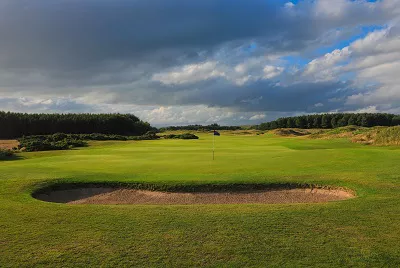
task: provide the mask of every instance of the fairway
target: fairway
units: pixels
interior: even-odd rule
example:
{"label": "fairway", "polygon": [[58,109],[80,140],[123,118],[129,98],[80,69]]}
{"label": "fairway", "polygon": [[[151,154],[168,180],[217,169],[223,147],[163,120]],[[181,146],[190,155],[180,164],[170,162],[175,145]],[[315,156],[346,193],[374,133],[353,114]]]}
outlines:
{"label": "fairway", "polygon": [[[280,137],[269,134],[259,135],[237,135],[222,131],[221,136],[215,138],[215,161],[212,160],[212,134],[196,133],[200,140],[108,141],[90,142],[88,147],[64,151],[21,153],[19,159],[0,162],[0,267],[30,267],[34,266],[71,267],[101,266],[176,267],[202,266],[211,267],[290,267],[307,266],[330,267],[400,267],[400,146],[378,147],[352,143],[346,139],[316,140],[299,137]],[[61,182],[70,183],[76,182],[95,183],[115,182],[128,183],[150,183],[170,185],[256,183],[295,183],[347,188],[354,191],[358,197],[352,199],[322,203],[282,204],[207,204],[185,205],[126,205],[64,204],[45,202],[33,198],[31,194],[41,186]]]}

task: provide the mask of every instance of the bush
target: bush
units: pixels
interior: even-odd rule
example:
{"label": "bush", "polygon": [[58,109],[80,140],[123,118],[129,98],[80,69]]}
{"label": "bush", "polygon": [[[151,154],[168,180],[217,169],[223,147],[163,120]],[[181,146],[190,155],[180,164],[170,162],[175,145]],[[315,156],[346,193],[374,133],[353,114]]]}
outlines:
{"label": "bush", "polygon": [[127,138],[130,140],[155,140],[160,138],[161,137],[157,136],[155,132],[147,132],[147,133],[141,136],[131,136]]}
{"label": "bush", "polygon": [[173,126],[165,127],[159,129],[160,132],[171,131],[183,130],[190,131],[204,131],[223,130],[239,130],[244,128],[241,126],[221,126],[217,124],[212,124],[210,125],[205,125],[207,126],[199,125],[177,126]]}
{"label": "bush", "polygon": [[193,134],[189,133],[184,133],[186,134],[171,134],[163,136],[165,140],[166,139],[199,139],[199,137]]}
{"label": "bush", "polygon": [[83,147],[88,145],[85,141],[75,138],[70,137],[69,135],[57,133],[57,134],[45,136],[32,136],[24,137],[18,140],[20,144],[19,145],[19,149],[23,149],[28,152],[38,151],[61,150],[65,150],[77,147]]}
{"label": "bush", "polygon": [[0,160],[5,160],[10,158],[14,156],[14,152],[12,150],[0,148]]}
{"label": "bush", "polygon": [[92,133],[93,134],[73,134],[70,136],[74,137],[75,136],[80,139],[85,140],[95,140],[100,141],[113,140],[126,141],[128,138],[126,136],[118,135],[110,134],[112,135],[96,133]]}
{"label": "bush", "polygon": [[19,149],[24,148],[27,152],[37,151],[60,150],[66,150],[71,148],[88,146],[86,140],[99,140],[97,141],[116,140],[122,141],[131,140],[153,140],[161,138],[154,132],[148,132],[141,136],[126,136],[111,134],[101,134],[97,133],[87,134],[73,134],[57,133],[50,135],[41,135],[27,136],[19,139]]}

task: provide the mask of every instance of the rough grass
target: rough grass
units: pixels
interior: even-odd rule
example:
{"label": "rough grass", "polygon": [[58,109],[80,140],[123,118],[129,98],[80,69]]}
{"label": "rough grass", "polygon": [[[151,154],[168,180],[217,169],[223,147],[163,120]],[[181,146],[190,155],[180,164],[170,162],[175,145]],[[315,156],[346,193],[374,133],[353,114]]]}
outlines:
{"label": "rough grass", "polygon": [[[65,151],[21,153],[21,160],[0,162],[0,267],[119,267],[123,266],[152,267],[272,267],[400,267],[400,151],[398,147],[378,147],[352,143],[347,139],[311,139],[300,137],[283,138],[271,135],[249,135],[243,136],[223,134],[216,138],[216,159],[212,161],[212,134],[199,133],[200,140],[176,140],[91,142],[89,147]],[[73,183],[107,182],[116,183],[150,183],[167,185],[188,184],[291,183],[326,185],[354,189],[359,197],[349,200],[322,204],[228,205],[159,206],[121,205],[71,205],[40,202],[29,195],[40,186],[64,182]]]}
{"label": "rough grass", "polygon": [[314,129],[310,130],[300,129],[279,129],[270,131],[269,133],[279,136],[291,137],[302,136],[312,139],[326,139],[324,140],[343,138],[350,140],[351,142],[370,145],[400,145],[400,126],[390,127],[377,127],[369,128],[357,126],[347,126],[333,129]]}
{"label": "rough grass", "polygon": [[397,127],[382,128],[378,129],[375,136],[374,141],[375,144],[384,145],[400,145],[400,126],[395,126]]}
{"label": "rough grass", "polygon": [[271,131],[271,133],[272,133],[279,136],[292,136],[290,137],[297,136],[303,136],[310,135],[312,132],[308,130],[304,129],[300,129],[294,128],[295,129],[289,128],[283,128],[279,129],[276,129]]}

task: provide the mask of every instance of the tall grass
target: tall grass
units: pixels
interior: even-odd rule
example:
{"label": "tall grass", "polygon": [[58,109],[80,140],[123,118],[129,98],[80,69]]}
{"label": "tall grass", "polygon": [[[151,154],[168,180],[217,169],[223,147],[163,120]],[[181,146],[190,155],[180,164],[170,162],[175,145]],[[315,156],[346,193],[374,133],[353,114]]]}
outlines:
{"label": "tall grass", "polygon": [[394,126],[396,127],[381,128],[377,130],[375,139],[374,140],[374,144],[381,145],[400,145],[400,126]]}

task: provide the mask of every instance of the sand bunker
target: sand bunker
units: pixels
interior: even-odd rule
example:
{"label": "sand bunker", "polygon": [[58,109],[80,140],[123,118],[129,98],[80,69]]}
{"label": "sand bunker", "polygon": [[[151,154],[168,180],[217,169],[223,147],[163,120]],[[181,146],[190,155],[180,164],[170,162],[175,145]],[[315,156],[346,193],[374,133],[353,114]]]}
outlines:
{"label": "sand bunker", "polygon": [[20,143],[16,140],[0,140],[0,148],[6,149],[10,149],[10,150],[14,148],[17,148],[19,144]]}
{"label": "sand bunker", "polygon": [[169,205],[210,204],[252,204],[301,203],[318,203],[348,199],[354,197],[352,193],[342,190],[312,189],[308,188],[290,189],[275,189],[251,191],[227,192],[193,192],[189,193],[181,192],[163,192],[120,188],[98,187],[92,188],[83,188],[67,190],[56,190],[34,195],[37,199],[50,202],[74,204],[138,204]]}

